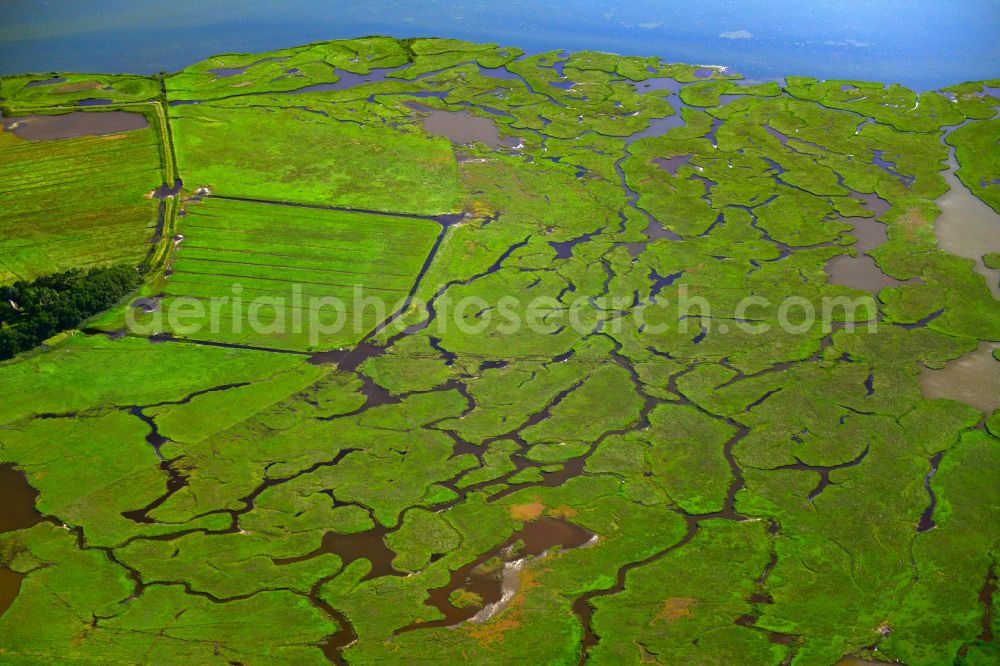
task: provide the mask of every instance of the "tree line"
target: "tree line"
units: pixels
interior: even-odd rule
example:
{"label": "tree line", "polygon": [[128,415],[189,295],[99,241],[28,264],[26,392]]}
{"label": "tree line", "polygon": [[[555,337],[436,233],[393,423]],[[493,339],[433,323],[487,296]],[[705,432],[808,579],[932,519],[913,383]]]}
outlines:
{"label": "tree line", "polygon": [[19,281],[11,285],[0,287],[0,359],[8,359],[23,351],[29,350],[56,333],[73,328],[86,319],[113,306],[142,283],[143,278],[140,268],[123,264],[86,270],[74,269],[39,277],[32,281]]}

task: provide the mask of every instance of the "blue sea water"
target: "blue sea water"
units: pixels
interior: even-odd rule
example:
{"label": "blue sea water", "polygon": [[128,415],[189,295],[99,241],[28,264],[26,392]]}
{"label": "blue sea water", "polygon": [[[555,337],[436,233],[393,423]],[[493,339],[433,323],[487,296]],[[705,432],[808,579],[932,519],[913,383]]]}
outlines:
{"label": "blue sea water", "polygon": [[772,79],[791,74],[817,77],[886,81],[924,90],[964,81],[1000,77],[1000,3],[996,0],[910,0],[880,1],[786,0],[670,2],[643,0],[624,2],[559,1],[389,0],[271,0],[7,0],[0,5],[0,73],[67,71],[138,72],[174,71],[217,52],[270,50],[318,40],[382,34],[400,37],[441,36],[514,45],[533,52],[555,49],[592,49],[629,54],[658,55],[669,61],[728,65],[752,79]]}

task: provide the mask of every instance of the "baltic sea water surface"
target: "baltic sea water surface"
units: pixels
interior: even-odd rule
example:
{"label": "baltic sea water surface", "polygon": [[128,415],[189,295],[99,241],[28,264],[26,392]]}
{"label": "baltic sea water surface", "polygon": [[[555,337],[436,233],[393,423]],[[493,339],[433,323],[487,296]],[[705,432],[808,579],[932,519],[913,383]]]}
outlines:
{"label": "baltic sea water surface", "polygon": [[476,0],[442,0],[418,3],[401,0],[304,0],[290,4],[255,0],[175,0],[167,4],[128,0],[16,0],[6,3],[0,33],[0,73],[75,71],[151,73],[177,70],[213,54],[224,52],[261,52],[315,41],[378,34],[400,37],[447,37],[515,45],[532,52],[591,49],[625,54],[656,55],[675,62],[728,65],[751,79],[775,79],[788,75],[895,82],[920,90],[1000,76],[1000,3],[990,0],[943,3],[932,0],[908,0],[891,3],[851,3],[828,0],[809,3],[768,0],[753,3],[707,0],[698,3],[657,1],[544,3],[515,0],[499,3]]}

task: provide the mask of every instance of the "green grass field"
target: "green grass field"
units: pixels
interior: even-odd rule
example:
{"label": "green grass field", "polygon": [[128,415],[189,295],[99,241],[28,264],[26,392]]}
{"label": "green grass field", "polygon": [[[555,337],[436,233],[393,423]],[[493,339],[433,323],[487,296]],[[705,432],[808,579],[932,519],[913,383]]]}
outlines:
{"label": "green grass field", "polygon": [[280,201],[432,215],[459,210],[456,165],[450,144],[444,139],[410,135],[382,127],[364,127],[296,109],[222,109],[200,105],[185,105],[170,107],[172,127],[181,174],[187,187],[209,186],[215,194]]}
{"label": "green grass field", "polygon": [[[310,299],[332,297],[345,303],[345,330],[321,343],[321,350],[357,341],[381,320],[374,307],[357,313],[350,307],[356,287],[387,304],[387,314],[406,297],[441,228],[430,220],[216,199],[188,206],[186,217],[179,219],[178,228],[184,239],[177,251],[172,274],[165,281],[163,310],[168,310],[177,297],[193,297],[208,306],[213,298],[230,297],[230,301],[219,308],[222,323],[216,332],[206,325],[188,337],[300,350],[312,347],[304,330],[314,311],[326,326],[337,318],[332,306],[310,307]],[[281,299],[285,304],[284,331],[254,332],[250,326],[251,302],[258,298]],[[275,309],[269,306],[261,308],[257,320],[264,324],[275,321]],[[233,326],[234,300],[238,294],[244,305]],[[294,332],[293,317],[301,318],[303,331]],[[194,326],[201,320],[196,317],[182,320]],[[295,304],[293,289],[298,290],[302,299]],[[163,330],[178,331],[166,321]]]}
{"label": "green grass field", "polygon": [[4,209],[0,219],[0,284],[73,268],[116,262],[138,263],[146,253],[156,225],[158,203],[144,196],[162,182],[156,136],[150,128],[116,135],[51,141],[26,141],[8,132],[0,133],[0,200]]}

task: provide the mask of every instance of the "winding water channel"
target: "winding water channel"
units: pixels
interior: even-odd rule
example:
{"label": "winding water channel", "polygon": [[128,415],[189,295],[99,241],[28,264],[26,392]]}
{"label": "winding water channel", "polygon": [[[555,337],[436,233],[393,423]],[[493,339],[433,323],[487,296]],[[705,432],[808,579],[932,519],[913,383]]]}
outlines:
{"label": "winding water channel", "polygon": [[[984,277],[994,297],[1000,300],[1000,269],[986,268],[982,258],[987,252],[1000,252],[1000,215],[972,193],[956,175],[958,164],[955,155],[955,148],[948,143],[949,152],[946,171],[941,173],[950,189],[935,202],[941,209],[941,213],[934,223],[934,229],[940,247],[947,252],[970,259],[975,263],[975,271]],[[955,128],[950,128],[943,138],[947,137]]]}

